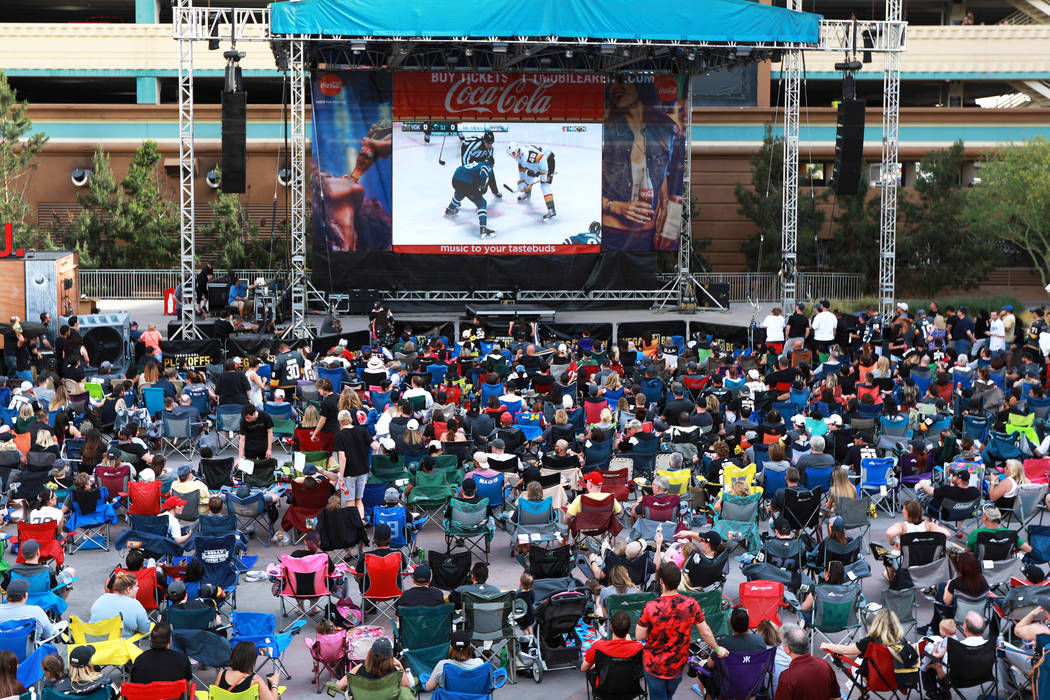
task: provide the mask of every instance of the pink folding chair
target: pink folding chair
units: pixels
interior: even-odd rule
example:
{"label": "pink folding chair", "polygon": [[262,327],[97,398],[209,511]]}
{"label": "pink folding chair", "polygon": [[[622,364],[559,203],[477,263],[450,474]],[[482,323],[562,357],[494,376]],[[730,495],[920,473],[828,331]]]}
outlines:
{"label": "pink folding chair", "polygon": [[312,669],[317,693],[321,693],[324,686],[324,679],[321,675],[326,673],[333,680],[337,680],[348,673],[349,669],[348,659],[349,645],[346,630],[341,629],[334,633],[319,635],[315,638],[305,637],[304,641],[310,652],[313,665]]}
{"label": "pink folding chair", "polygon": [[[282,617],[287,617],[293,613],[297,616],[281,632],[291,629],[299,620],[308,620],[316,613],[326,614],[327,605],[323,604],[327,597],[330,603],[331,592],[328,583],[329,556],[325,553],[321,552],[303,557],[282,556],[280,562],[282,589],[279,595],[279,603]],[[286,600],[289,604],[286,609]]]}

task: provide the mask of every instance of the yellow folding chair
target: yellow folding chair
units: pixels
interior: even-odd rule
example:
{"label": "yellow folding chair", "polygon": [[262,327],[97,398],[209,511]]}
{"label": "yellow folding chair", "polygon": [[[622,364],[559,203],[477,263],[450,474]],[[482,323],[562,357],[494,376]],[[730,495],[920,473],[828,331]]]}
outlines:
{"label": "yellow folding chair", "polygon": [[691,483],[691,469],[679,469],[677,470],[658,470],[656,474],[665,478],[669,484],[669,493],[681,496],[688,496]]}
{"label": "yellow folding chair", "polygon": [[757,465],[753,463],[745,467],[739,467],[733,464],[728,464],[723,467],[723,491],[727,493],[732,491],[733,486],[735,482],[743,480],[748,484],[751,493],[756,494],[761,494],[763,490],[761,487],[755,485],[755,480],[757,472]]}
{"label": "yellow folding chair", "polygon": [[68,633],[71,641],[67,646],[67,653],[77,646],[90,644],[96,649],[92,659],[92,664],[97,667],[104,666],[122,666],[138,657],[143,651],[136,646],[136,642],[147,635],[139,633],[128,638],[123,638],[123,621],[120,615],[94,623],[86,623],[75,615],[70,618]]}
{"label": "yellow folding chair", "polygon": [[[253,685],[246,690],[236,693],[211,685],[207,691],[196,691],[196,700],[258,700],[259,696],[258,686]],[[286,686],[278,686],[277,691],[279,697],[286,691]]]}

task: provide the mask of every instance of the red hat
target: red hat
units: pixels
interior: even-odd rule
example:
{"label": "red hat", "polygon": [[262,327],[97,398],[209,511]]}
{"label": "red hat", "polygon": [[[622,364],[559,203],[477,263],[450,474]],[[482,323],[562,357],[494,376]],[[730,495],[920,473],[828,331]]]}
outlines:
{"label": "red hat", "polygon": [[595,485],[601,485],[603,482],[603,478],[601,474],[597,471],[593,471],[584,476],[585,480]]}
{"label": "red hat", "polygon": [[169,510],[177,506],[184,505],[186,504],[186,501],[175,496],[170,496],[163,502],[163,510]]}
{"label": "red hat", "polygon": [[501,415],[500,421],[504,424],[511,424],[514,420],[512,415],[508,412],[504,411]]}

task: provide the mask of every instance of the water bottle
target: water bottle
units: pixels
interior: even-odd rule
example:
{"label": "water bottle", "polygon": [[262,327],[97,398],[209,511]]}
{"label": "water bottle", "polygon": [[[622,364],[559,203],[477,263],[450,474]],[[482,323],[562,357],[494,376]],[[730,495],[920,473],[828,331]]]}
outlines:
{"label": "water bottle", "polygon": [[419,563],[421,564],[425,563],[426,559],[426,553],[425,548],[421,547],[417,549],[418,559]]}

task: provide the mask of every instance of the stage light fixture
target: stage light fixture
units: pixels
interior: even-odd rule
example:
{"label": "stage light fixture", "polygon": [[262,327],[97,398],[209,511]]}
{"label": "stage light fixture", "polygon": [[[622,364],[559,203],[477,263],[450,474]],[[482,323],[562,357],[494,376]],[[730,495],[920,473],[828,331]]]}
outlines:
{"label": "stage light fixture", "polygon": [[574,53],[571,49],[565,51],[565,57],[568,58],[572,58],[574,54]]}
{"label": "stage light fixture", "polygon": [[363,52],[366,48],[366,43],[362,41],[355,41],[351,43],[351,48],[354,53],[359,53]]}
{"label": "stage light fixture", "polygon": [[616,49],[616,45],[611,43],[605,43],[600,45],[600,50],[601,54],[606,55],[610,55],[614,54]]}
{"label": "stage light fixture", "polygon": [[474,53],[472,48],[466,48],[464,52],[464,54],[468,57],[473,56],[473,52]]}
{"label": "stage light fixture", "polygon": [[694,52],[690,52],[688,53],[687,53],[686,57],[688,61],[694,61],[696,57]]}
{"label": "stage light fixture", "polygon": [[281,186],[286,187],[290,186],[291,182],[292,176],[290,169],[286,167],[282,167],[277,174],[277,181]]}
{"label": "stage light fixture", "polygon": [[205,178],[207,186],[212,189],[217,189],[220,184],[220,179],[219,174],[215,168],[212,168],[206,173]]}
{"label": "stage light fixture", "polygon": [[90,180],[92,173],[90,169],[81,168],[77,167],[72,170],[71,175],[71,182],[77,187],[82,187],[87,185]]}
{"label": "stage light fixture", "polygon": [[227,61],[224,79],[224,91],[230,93],[243,92],[244,90],[242,75],[239,65],[239,61],[247,55],[243,51],[231,50],[224,52],[223,56]]}
{"label": "stage light fixture", "polygon": [[499,54],[503,54],[507,53],[508,47],[508,42],[493,42],[492,47],[493,52]]}

